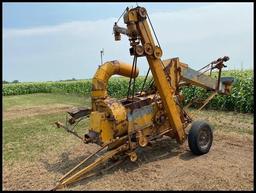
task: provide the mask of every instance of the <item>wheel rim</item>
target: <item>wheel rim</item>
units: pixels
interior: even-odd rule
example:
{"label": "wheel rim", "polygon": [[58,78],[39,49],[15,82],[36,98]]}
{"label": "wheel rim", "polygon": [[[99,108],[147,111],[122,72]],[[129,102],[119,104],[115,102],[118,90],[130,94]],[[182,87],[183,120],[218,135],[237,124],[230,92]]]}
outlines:
{"label": "wheel rim", "polygon": [[198,139],[198,143],[200,147],[204,149],[208,147],[211,141],[211,135],[210,130],[206,128],[202,128],[200,132],[199,131]]}

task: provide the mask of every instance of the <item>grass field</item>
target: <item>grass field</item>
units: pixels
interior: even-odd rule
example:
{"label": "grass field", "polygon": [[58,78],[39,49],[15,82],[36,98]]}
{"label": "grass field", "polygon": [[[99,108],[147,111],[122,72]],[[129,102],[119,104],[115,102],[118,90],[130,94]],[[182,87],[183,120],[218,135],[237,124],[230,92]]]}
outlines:
{"label": "grass field", "polygon": [[[65,111],[74,106],[90,106],[90,96],[79,96],[67,94],[54,94],[35,94],[12,96],[3,96],[3,158],[5,171],[9,171],[11,168],[19,166],[28,165],[39,162],[44,157],[61,155],[71,147],[76,147],[79,142],[75,137],[69,134],[61,128],[56,128],[54,122],[58,120],[64,122],[65,118]],[[195,113],[195,117],[209,121],[214,126],[214,130],[222,131],[228,133],[236,133],[240,135],[253,135],[253,114],[245,114],[233,112],[229,112],[209,110],[202,110],[201,112]],[[89,121],[86,121],[78,127],[78,133],[83,134],[86,130]],[[189,111],[193,112],[194,110]]]}
{"label": "grass field", "polygon": [[59,149],[67,141],[71,138],[72,142],[72,137],[63,130],[55,128],[54,122],[59,120],[64,121],[65,119],[65,110],[67,110],[73,106],[89,106],[90,98],[72,95],[54,94],[30,94],[32,95],[9,96],[4,97],[3,102],[3,117],[4,115],[3,127],[4,160],[6,164],[21,160],[33,161],[39,154],[40,157],[40,152],[48,151],[53,148]]}

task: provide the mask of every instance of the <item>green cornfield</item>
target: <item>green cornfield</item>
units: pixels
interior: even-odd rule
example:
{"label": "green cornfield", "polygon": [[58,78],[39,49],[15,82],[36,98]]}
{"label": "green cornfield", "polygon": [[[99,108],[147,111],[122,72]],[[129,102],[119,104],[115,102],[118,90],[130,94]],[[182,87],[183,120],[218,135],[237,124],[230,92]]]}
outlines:
{"label": "green cornfield", "polygon": [[[211,109],[233,111],[248,113],[254,113],[254,98],[253,100],[254,92],[254,76],[252,70],[238,71],[223,71],[223,76],[230,76],[235,78],[231,95],[226,96],[220,95],[215,96],[211,101],[211,102],[205,107]],[[12,95],[19,95],[37,93],[56,93],[56,92],[77,94],[82,95],[89,95],[91,91],[91,80],[75,80],[77,81],[51,82],[45,82],[23,83],[3,84],[2,93],[3,96]],[[109,95],[113,97],[120,98],[126,96],[128,88],[129,78],[117,77],[112,77],[109,82],[108,87],[108,91]],[[183,87],[182,92],[185,97],[184,105],[186,104],[194,98],[206,98],[209,94],[203,89],[194,86],[192,87]],[[140,91],[145,77],[138,77],[136,80],[135,92]],[[149,77],[146,83],[145,88],[149,87],[149,84],[151,77]]]}

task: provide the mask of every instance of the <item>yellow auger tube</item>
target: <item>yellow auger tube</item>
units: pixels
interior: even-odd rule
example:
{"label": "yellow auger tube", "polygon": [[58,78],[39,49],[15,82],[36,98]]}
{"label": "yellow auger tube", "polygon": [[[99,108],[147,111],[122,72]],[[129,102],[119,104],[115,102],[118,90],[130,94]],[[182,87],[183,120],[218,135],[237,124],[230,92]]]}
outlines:
{"label": "yellow auger tube", "polygon": [[109,78],[113,75],[119,75],[127,77],[130,77],[131,75],[132,74],[132,78],[134,78],[138,76],[139,72],[138,68],[136,68],[136,72],[134,68],[132,73],[132,65],[128,64],[115,60],[114,61],[110,61],[105,63],[100,66],[99,67],[94,76],[92,80],[92,92],[91,94],[92,100],[95,99],[103,99],[107,97],[107,86]]}

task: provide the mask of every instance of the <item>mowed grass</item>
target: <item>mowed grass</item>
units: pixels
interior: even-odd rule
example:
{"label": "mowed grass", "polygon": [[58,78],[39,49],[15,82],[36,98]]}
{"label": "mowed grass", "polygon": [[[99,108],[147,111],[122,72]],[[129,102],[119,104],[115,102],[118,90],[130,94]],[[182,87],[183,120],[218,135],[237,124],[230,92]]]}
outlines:
{"label": "mowed grass", "polygon": [[[3,156],[5,164],[10,164],[21,161],[35,161],[41,158],[39,157],[53,151],[58,153],[56,154],[61,154],[69,147],[81,142],[76,138],[61,128],[56,128],[54,124],[55,121],[59,121],[64,122],[66,113],[63,110],[58,112],[28,116],[15,117],[7,120],[3,120]],[[90,96],[79,96],[67,94],[54,94],[34,94],[14,96],[9,96],[3,97],[3,109],[4,113],[10,111],[15,111],[15,108],[32,108],[36,106],[43,107],[51,107],[56,104],[60,104],[74,106],[85,106],[90,107]],[[231,112],[208,110],[202,110],[202,111],[195,113],[195,118],[206,120],[214,126],[214,130],[220,130],[226,132],[235,132],[241,134],[245,133],[250,135],[253,134],[253,114],[246,114]],[[88,126],[88,119],[79,125],[77,132],[81,135],[85,133]],[[194,112],[194,110],[190,108],[190,112]]]}
{"label": "mowed grass", "polygon": [[226,132],[233,132],[241,134],[245,133],[251,135],[253,134],[254,117],[252,113],[239,113],[231,111],[224,111],[206,110],[202,110],[198,112],[197,113],[195,109],[190,109],[190,113],[194,114],[193,119],[196,120],[203,120],[208,121],[208,123],[212,125],[214,130],[218,130]]}
{"label": "mowed grass", "polygon": [[3,111],[7,110],[11,108],[20,107],[28,107],[42,105],[59,104],[59,103],[63,104],[72,105],[88,105],[90,102],[90,96],[81,96],[70,94],[60,94],[38,93],[36,94],[19,95],[11,96],[4,96],[3,99]]}
{"label": "mowed grass", "polygon": [[[23,116],[8,120],[3,120],[3,155],[5,163],[11,164],[15,161],[26,160],[31,161],[35,161],[36,158],[40,159],[40,154],[49,151],[62,151],[62,147],[64,148],[77,142],[77,139],[69,134],[61,128],[56,128],[53,122],[58,121],[65,122],[65,117],[66,113],[62,111],[55,113],[30,116]],[[11,109],[12,111],[16,108],[33,108],[33,106],[48,106],[50,107],[55,104],[62,104],[74,106],[90,106],[90,96],[82,96],[59,94],[31,94],[29,95],[11,96],[3,97],[3,111],[6,112]],[[86,120],[79,125],[78,130],[80,134],[84,133],[88,124],[88,120]]]}

